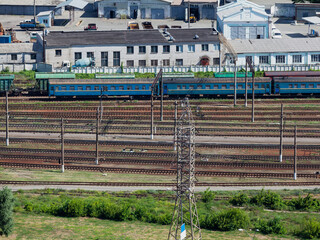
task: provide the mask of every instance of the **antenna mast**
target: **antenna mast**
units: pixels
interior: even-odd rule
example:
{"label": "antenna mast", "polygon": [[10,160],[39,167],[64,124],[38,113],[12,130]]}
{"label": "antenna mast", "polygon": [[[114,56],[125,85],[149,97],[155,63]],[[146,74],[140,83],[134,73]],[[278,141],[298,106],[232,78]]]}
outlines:
{"label": "antenna mast", "polygon": [[195,181],[196,183],[195,174],[195,127],[189,102],[187,98],[180,102],[183,110],[177,124],[176,138],[177,140],[177,174],[176,197],[175,206],[168,238],[170,240],[181,240],[188,239],[197,240],[202,239],[200,225],[196,205],[196,200],[194,195]]}

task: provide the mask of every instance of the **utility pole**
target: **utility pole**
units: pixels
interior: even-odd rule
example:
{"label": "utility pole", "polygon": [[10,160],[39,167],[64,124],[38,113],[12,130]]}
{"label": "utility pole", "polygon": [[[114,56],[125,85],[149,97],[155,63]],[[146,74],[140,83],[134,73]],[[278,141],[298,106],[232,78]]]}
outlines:
{"label": "utility pole", "polygon": [[98,165],[99,163],[99,108],[97,109],[96,120],[96,157],[95,164]]}
{"label": "utility pole", "polygon": [[103,111],[102,96],[102,90],[101,88],[100,102],[100,121],[102,121],[103,115]]}
{"label": "utility pole", "polygon": [[177,109],[178,105],[176,100],[175,102],[175,106],[174,117],[174,151],[178,150],[177,149],[177,138],[176,133],[177,135]]}
{"label": "utility pole", "polygon": [[161,87],[160,86],[161,90],[160,88],[161,94],[161,99],[160,106],[161,104],[160,109],[160,121],[163,121],[163,93],[164,95],[163,90],[163,80],[162,75],[160,79],[161,83],[160,85]]}
{"label": "utility pole", "polygon": [[64,173],[64,121],[62,117],[61,120],[61,172]]}
{"label": "utility pole", "polygon": [[188,29],[190,29],[190,0],[188,0]]}
{"label": "utility pole", "polygon": [[297,180],[297,127],[295,124],[294,133],[294,180]]}
{"label": "utility pole", "polygon": [[150,91],[152,91],[151,94],[151,98],[150,103],[151,101],[151,107],[150,105],[151,109],[151,124],[150,128],[151,134],[150,138],[153,139],[153,134],[154,130],[153,128],[154,122],[153,124],[154,119],[153,112],[153,104],[154,106],[153,101],[153,90]]}
{"label": "utility pole", "polygon": [[36,0],[34,0],[34,3],[33,6],[34,4],[33,8],[34,6],[33,12],[34,10],[34,23],[36,23]]}
{"label": "utility pole", "polygon": [[195,181],[196,183],[195,172],[195,127],[191,109],[189,104],[189,100],[187,98],[183,100],[181,105],[183,109],[182,113],[178,121],[177,132],[177,178],[175,207],[173,213],[171,225],[168,237],[168,240],[188,239],[197,240],[202,239],[200,225],[196,205],[196,200],[194,195]]}
{"label": "utility pole", "polygon": [[236,88],[237,82],[237,72],[236,59],[234,59],[234,107],[236,107],[237,103],[237,86]]}
{"label": "utility pole", "polygon": [[245,101],[244,106],[247,107],[247,71],[248,63],[246,60],[245,73]]}
{"label": "utility pole", "polygon": [[8,91],[6,91],[6,146],[9,146],[9,112],[8,97]]}
{"label": "utility pole", "polygon": [[255,75],[253,71],[252,76],[252,122],[254,122],[254,101],[255,95],[254,97],[255,85],[255,78],[254,74]]}
{"label": "utility pole", "polygon": [[282,162],[283,150],[283,104],[281,104],[281,109],[280,124],[280,157],[279,161]]}

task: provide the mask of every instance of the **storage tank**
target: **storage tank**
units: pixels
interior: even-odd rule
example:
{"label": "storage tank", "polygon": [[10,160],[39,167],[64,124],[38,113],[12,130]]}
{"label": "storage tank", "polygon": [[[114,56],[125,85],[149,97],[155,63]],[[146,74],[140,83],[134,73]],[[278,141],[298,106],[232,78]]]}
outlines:
{"label": "storage tank", "polygon": [[93,66],[94,64],[94,62],[92,58],[82,58],[84,59],[80,59],[75,62],[75,67],[82,67]]}

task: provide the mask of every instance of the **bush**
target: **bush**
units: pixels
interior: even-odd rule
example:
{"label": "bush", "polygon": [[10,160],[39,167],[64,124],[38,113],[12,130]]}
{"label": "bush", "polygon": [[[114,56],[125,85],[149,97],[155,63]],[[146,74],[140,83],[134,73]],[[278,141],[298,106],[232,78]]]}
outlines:
{"label": "bush", "polygon": [[240,194],[237,194],[233,196],[232,197],[229,201],[232,205],[237,206],[242,206],[248,203],[249,202],[249,198],[246,194],[242,193],[238,193]]}
{"label": "bush", "polygon": [[287,202],[287,205],[295,209],[296,210],[314,210],[316,211],[320,209],[320,203],[318,199],[314,199],[309,193],[305,198],[303,198],[300,196],[297,198],[292,199]]}
{"label": "bush", "polygon": [[259,231],[265,234],[285,234],[286,232],[286,230],[282,223],[280,218],[279,217],[275,217],[275,218],[269,220],[261,219],[258,220],[257,229],[259,229]]}
{"label": "bush", "polygon": [[201,199],[204,203],[208,203],[214,200],[215,196],[215,193],[208,188],[201,194]]}
{"label": "bush", "polygon": [[267,192],[262,189],[259,194],[255,196],[250,199],[250,203],[260,206],[264,206],[270,209],[282,209],[285,205],[284,201],[283,200],[280,195],[272,192],[268,191]]}
{"label": "bush", "polygon": [[224,211],[223,211],[215,215],[207,216],[203,224],[205,228],[213,230],[228,231],[230,231],[242,228],[246,228],[249,224],[250,222],[247,213],[242,210],[238,209],[232,209]]}
{"label": "bush", "polygon": [[300,232],[297,234],[301,237],[305,239],[309,239],[320,238],[320,222],[319,222],[314,219],[310,219],[305,222],[304,223],[301,228]]}
{"label": "bush", "polygon": [[11,190],[6,187],[4,187],[0,192],[0,236],[4,235],[7,236],[12,232],[14,223],[13,224],[13,220],[12,213],[13,215],[14,198]]}

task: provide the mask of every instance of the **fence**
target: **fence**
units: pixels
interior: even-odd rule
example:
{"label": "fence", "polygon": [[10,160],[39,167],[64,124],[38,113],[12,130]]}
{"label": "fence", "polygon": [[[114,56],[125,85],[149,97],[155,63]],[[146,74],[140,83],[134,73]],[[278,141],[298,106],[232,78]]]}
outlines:
{"label": "fence", "polygon": [[[99,73],[105,73],[109,74],[120,73],[133,73],[137,72],[142,73],[158,73],[161,67],[129,67],[131,68],[123,67],[124,68],[118,67],[85,67],[83,68],[78,68],[72,69],[72,72],[77,73],[89,73],[87,74],[94,73],[92,74]],[[219,71],[234,72],[234,66],[222,66],[220,69],[218,65],[213,65],[211,66],[180,66],[166,67],[162,67],[163,72],[191,72],[189,71],[196,72],[221,72]],[[316,70],[320,70],[320,65],[282,65],[284,66],[278,65],[258,65],[254,67],[256,71],[303,71]],[[70,68],[55,68],[52,72],[68,72]],[[237,66],[238,71],[245,68],[245,66]]]}
{"label": "fence", "polygon": [[7,64],[2,63],[4,64],[0,64],[0,72],[3,71],[15,72],[19,72],[25,70],[35,70],[37,69],[37,65],[36,63],[32,64],[24,63],[26,64],[20,63],[22,64],[11,64],[5,63]]}

